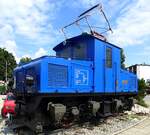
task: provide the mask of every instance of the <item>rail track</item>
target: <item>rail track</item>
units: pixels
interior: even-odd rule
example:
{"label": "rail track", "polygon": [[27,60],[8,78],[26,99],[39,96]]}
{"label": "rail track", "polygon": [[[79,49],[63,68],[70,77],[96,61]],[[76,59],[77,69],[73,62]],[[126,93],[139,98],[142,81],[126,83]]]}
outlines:
{"label": "rail track", "polygon": [[[71,125],[70,127],[66,128],[62,128],[51,131],[46,131],[42,133],[37,134],[40,135],[65,135],[63,134],[67,135],[71,135],[69,134],[74,135],[74,134],[78,135],[80,134],[84,135],[87,135],[87,133],[82,133],[81,129],[86,129],[86,130],[91,132],[96,127],[103,127],[103,125],[110,125],[111,123],[111,121],[126,121],[127,119],[127,115],[122,113],[118,114],[118,115],[116,114],[112,116],[108,116],[110,117],[100,119],[100,121],[96,122],[95,121],[89,122],[76,123]],[[34,134],[28,131],[30,130],[25,129],[21,128],[23,129],[18,129],[15,131],[17,134],[18,135],[32,135]],[[133,124],[126,127],[122,130],[121,131],[127,130],[130,127],[134,126],[134,125],[139,123],[142,121],[137,121],[139,122],[133,123]],[[116,135],[120,133],[115,131],[112,135]],[[108,129],[103,129],[106,130]]]}
{"label": "rail track", "polygon": [[[101,120],[97,123],[93,123],[89,122],[74,124],[71,127],[67,128],[63,128],[51,131],[48,131],[43,133],[37,134],[40,135],[94,135],[92,134],[97,135],[118,135],[123,132],[128,130],[133,127],[141,123],[146,119],[149,117],[145,116],[131,116],[134,117],[139,118],[139,120],[137,121],[130,121],[132,120],[127,117],[131,117],[130,115],[120,113],[120,114],[117,115],[117,114],[114,115],[109,117],[100,119]],[[29,133],[29,131],[25,130],[26,131],[21,130],[23,131],[20,130],[20,133],[17,133],[12,131],[10,126],[6,125],[5,124],[4,120],[1,124],[0,122],[0,134],[3,135],[31,135],[27,133]],[[118,127],[119,128],[114,128],[114,127]],[[106,130],[110,130],[109,132]]]}

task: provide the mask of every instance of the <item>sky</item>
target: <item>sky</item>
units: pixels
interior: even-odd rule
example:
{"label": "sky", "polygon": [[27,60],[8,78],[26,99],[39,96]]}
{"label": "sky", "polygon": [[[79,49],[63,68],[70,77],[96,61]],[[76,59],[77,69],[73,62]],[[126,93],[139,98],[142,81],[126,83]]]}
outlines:
{"label": "sky", "polygon": [[[113,33],[108,32],[106,36],[108,41],[118,46],[123,48],[126,56],[126,65],[128,66],[133,64],[137,64],[144,63],[150,64],[150,5],[150,0],[86,0],[0,0],[0,47],[5,48],[14,55],[17,62],[23,57],[30,57],[33,59],[45,55],[56,55],[52,49],[52,48],[59,43],[64,40],[64,37],[60,30],[62,27],[76,19],[79,14],[97,3],[101,3],[106,14],[112,27]],[[81,32],[77,32],[76,28],[74,27],[67,31],[68,37],[74,36],[77,34],[81,34]],[[101,26],[100,24],[104,22],[101,17],[94,17],[94,22],[97,26]]]}

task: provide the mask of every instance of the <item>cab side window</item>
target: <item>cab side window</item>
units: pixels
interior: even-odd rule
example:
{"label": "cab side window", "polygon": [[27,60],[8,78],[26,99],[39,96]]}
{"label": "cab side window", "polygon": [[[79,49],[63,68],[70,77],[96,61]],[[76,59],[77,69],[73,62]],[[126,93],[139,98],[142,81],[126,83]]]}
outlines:
{"label": "cab side window", "polygon": [[86,59],[87,51],[87,50],[86,46],[87,48],[86,44],[82,43],[77,43],[79,44],[75,44],[73,47],[73,58],[78,59]]}
{"label": "cab side window", "polygon": [[112,48],[108,47],[106,49],[106,67],[108,68],[112,68]]}

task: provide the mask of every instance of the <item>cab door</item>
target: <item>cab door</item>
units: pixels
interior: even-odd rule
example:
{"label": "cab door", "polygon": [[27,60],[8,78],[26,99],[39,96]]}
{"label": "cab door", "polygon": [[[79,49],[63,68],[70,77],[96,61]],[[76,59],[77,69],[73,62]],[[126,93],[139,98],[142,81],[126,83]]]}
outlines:
{"label": "cab door", "polygon": [[105,68],[104,66],[105,70],[105,93],[110,93],[115,92],[115,66],[113,64],[113,51],[112,47],[106,46],[105,51]]}

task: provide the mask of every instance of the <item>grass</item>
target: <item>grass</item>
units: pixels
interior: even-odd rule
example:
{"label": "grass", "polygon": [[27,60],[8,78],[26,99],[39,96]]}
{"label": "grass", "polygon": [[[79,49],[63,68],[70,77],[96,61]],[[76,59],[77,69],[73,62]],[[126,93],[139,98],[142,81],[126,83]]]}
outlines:
{"label": "grass", "polygon": [[128,117],[129,120],[136,119],[140,119],[138,115],[136,114],[132,114],[128,115]]}
{"label": "grass", "polygon": [[143,98],[139,98],[137,101],[137,105],[138,104],[144,107],[148,108],[148,106],[145,102]]}

